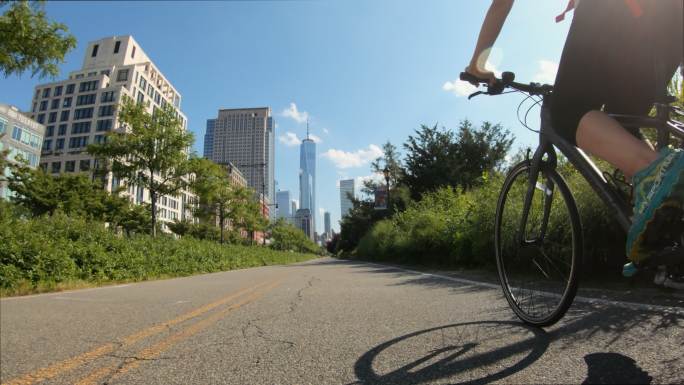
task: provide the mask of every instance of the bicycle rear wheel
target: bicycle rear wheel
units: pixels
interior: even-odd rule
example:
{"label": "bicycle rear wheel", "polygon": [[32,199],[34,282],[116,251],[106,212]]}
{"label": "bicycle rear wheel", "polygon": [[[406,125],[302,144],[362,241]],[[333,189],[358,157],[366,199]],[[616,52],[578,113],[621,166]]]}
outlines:
{"label": "bicycle rear wheel", "polygon": [[528,324],[536,326],[547,326],[556,322],[566,313],[576,295],[582,250],[582,237],[580,221],[575,202],[565,182],[555,169],[542,167],[538,175],[526,224],[521,228],[525,196],[527,195],[530,177],[530,166],[528,161],[524,161],[513,168],[508,174],[499,197],[496,216],[495,231],[496,258],[500,281],[507,301],[519,318]]}

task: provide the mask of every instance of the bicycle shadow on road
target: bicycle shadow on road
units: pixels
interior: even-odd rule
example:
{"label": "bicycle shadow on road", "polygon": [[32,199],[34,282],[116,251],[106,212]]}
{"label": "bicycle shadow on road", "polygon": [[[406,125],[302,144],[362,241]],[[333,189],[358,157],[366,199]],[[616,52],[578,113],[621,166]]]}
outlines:
{"label": "bicycle shadow on road", "polygon": [[[376,346],[361,356],[354,365],[355,373],[361,384],[419,384],[447,378],[466,376],[468,384],[484,384],[503,379],[526,368],[541,357],[549,346],[551,338],[544,330],[530,327],[517,322],[499,321],[480,321],[459,323],[427,329],[400,336]],[[415,351],[419,350],[418,357],[402,361],[398,368],[387,370],[381,374],[374,369],[374,363],[382,355],[391,356],[386,361],[396,361],[396,357]],[[489,333],[482,337],[483,328]],[[510,339],[518,339],[510,344]]]}

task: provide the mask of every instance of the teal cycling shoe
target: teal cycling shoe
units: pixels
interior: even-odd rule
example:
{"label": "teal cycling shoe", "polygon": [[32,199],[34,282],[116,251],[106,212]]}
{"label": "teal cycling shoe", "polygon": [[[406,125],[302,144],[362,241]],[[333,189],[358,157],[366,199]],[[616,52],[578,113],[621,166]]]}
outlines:
{"label": "teal cycling shoe", "polygon": [[684,151],[666,148],[662,150],[657,160],[636,174],[633,179],[634,193],[634,204],[633,222],[627,236],[627,257],[634,262],[640,262],[646,259],[659,248],[665,246],[662,242],[667,236],[670,229],[681,228],[676,224],[681,222],[684,204]]}

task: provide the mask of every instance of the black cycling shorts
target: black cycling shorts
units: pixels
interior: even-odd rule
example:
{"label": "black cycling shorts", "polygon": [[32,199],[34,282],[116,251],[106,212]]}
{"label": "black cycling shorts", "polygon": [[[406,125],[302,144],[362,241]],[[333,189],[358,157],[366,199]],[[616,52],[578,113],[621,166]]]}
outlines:
{"label": "black cycling shorts", "polygon": [[556,132],[569,142],[576,145],[575,136],[580,119],[589,111],[602,109],[608,113],[639,115],[647,114],[655,100],[663,95],[677,68],[681,64],[684,31],[682,26],[683,0],[638,0],[640,15],[626,5],[626,0],[581,0],[574,12],[574,16],[562,54],[551,104],[552,123]]}

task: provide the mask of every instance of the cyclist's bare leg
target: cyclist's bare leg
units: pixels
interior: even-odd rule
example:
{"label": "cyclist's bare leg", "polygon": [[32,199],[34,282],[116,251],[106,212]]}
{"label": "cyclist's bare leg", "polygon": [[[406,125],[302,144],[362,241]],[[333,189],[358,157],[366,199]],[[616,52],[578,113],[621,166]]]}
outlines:
{"label": "cyclist's bare leg", "polygon": [[621,170],[627,178],[631,179],[634,174],[643,169],[657,159],[658,155],[648,144],[627,132],[617,121],[600,111],[591,111],[584,115],[580,121],[576,134],[576,141],[579,147],[593,155],[600,157]]}

